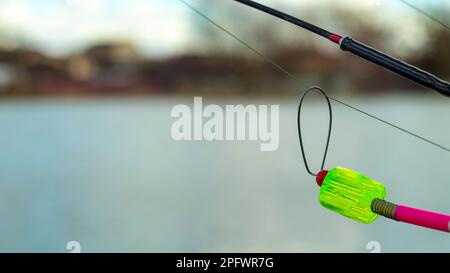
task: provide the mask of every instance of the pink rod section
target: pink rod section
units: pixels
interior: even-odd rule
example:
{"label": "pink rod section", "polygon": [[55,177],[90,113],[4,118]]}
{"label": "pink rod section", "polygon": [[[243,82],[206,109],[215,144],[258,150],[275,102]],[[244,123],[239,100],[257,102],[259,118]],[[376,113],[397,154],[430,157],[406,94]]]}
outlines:
{"label": "pink rod section", "polygon": [[395,220],[412,224],[433,229],[439,230],[447,232],[450,232],[450,215],[434,212],[416,208],[403,205],[398,205],[396,209],[395,216]]}

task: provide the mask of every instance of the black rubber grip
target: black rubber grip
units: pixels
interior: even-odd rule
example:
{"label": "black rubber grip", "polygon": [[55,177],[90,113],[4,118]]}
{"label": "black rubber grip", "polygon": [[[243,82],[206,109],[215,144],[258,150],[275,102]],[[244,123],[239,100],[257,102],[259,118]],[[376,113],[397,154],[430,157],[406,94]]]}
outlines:
{"label": "black rubber grip", "polygon": [[440,79],[430,73],[383,53],[349,37],[345,37],[340,42],[341,50],[348,51],[365,59],[371,62],[381,66],[391,71],[401,75],[413,81],[422,85],[433,89],[446,96],[450,96],[450,83]]}

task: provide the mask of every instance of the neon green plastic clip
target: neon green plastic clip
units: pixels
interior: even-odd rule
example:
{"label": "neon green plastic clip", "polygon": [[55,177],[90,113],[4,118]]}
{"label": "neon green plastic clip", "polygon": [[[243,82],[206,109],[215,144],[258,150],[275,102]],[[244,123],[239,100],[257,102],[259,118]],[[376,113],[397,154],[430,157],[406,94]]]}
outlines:
{"label": "neon green plastic clip", "polygon": [[364,175],[352,170],[341,167],[337,167],[328,171],[324,170],[318,173],[316,181],[320,185],[319,200],[321,205],[331,210],[356,221],[364,223],[371,223],[379,216],[371,210],[371,204],[374,199],[386,199],[386,189],[384,185]]}

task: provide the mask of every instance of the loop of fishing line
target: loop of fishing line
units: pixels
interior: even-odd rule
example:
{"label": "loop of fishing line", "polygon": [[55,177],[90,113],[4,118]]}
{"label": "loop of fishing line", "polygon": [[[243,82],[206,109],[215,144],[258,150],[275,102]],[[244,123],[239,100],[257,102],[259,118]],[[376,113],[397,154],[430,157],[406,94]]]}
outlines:
{"label": "loop of fishing line", "polygon": [[326,159],[332,131],[332,119],[333,121],[332,109],[330,100],[328,96],[324,90],[317,86],[312,86],[305,90],[300,100],[298,108],[297,120],[298,130],[298,134],[300,145],[302,155],[306,170],[309,174],[313,176],[317,176],[318,172],[314,174],[309,167],[309,165],[306,156],[303,139],[302,135],[301,122],[301,111],[305,97],[311,92],[315,92],[322,95],[326,99],[329,115],[329,121],[327,138],[325,148],[321,165],[319,171],[324,169]]}

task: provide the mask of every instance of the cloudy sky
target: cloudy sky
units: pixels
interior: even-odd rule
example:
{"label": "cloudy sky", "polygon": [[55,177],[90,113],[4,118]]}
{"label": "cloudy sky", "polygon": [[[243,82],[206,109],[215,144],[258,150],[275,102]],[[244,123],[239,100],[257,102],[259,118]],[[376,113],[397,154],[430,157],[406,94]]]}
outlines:
{"label": "cloudy sky", "polygon": [[[79,50],[88,45],[97,42],[111,40],[128,40],[134,42],[146,55],[164,55],[177,53],[190,46],[195,38],[195,25],[192,12],[177,0],[6,0],[0,0],[0,43],[7,44],[13,44],[17,43],[30,44],[53,55],[64,54]],[[409,27],[409,31],[414,31],[414,24],[417,20],[416,13],[396,0],[282,0],[261,0],[260,2],[271,5],[285,6],[294,5],[299,7],[319,3],[336,2],[349,8],[375,12],[380,14],[379,21],[386,21],[386,24],[398,24],[398,18],[402,18],[403,25]],[[197,6],[203,7],[211,5],[211,8],[238,8],[236,4],[228,0],[185,0]],[[448,5],[448,1],[444,0],[440,1],[408,0],[419,6],[425,8],[435,5]],[[396,26],[400,31],[402,26]]]}

